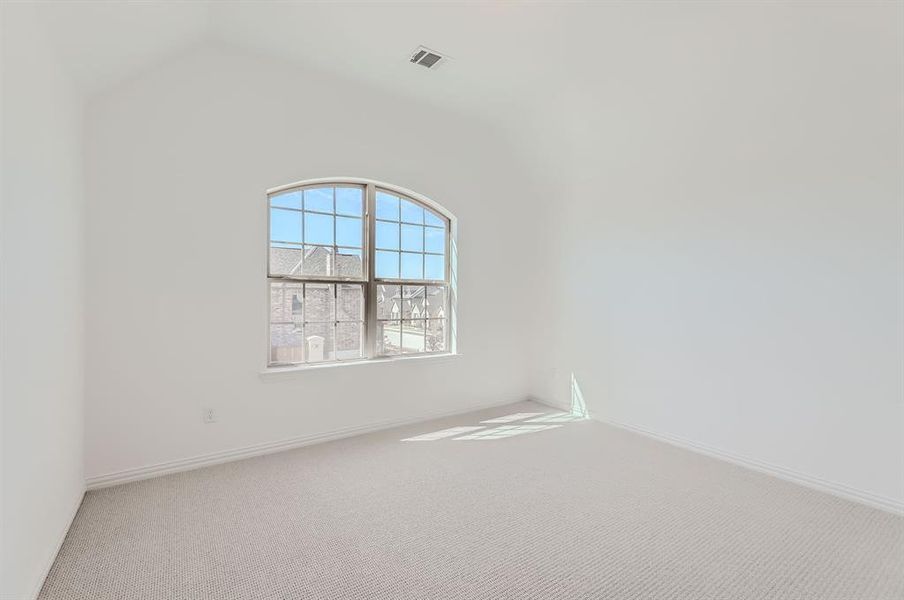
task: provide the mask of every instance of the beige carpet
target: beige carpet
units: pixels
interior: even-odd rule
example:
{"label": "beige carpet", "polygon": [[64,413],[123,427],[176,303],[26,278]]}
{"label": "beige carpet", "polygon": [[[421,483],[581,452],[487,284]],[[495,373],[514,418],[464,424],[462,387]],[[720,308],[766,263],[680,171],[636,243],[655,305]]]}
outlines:
{"label": "beige carpet", "polygon": [[88,493],[40,596],[41,600],[318,599],[542,599],[575,598],[631,600],[735,599],[898,600],[904,597],[904,519],[592,422],[521,415],[507,422],[480,423],[494,416],[550,411],[540,405],[523,404],[417,425]]}

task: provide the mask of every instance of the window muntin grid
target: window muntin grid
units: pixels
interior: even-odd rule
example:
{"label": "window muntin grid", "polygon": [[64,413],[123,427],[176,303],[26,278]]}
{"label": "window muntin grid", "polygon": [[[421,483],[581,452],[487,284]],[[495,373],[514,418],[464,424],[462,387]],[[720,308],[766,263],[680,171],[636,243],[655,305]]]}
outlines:
{"label": "window muntin grid", "polygon": [[[285,311],[274,318],[273,286],[271,290],[270,352],[267,364],[274,366],[450,352],[449,324],[450,220],[432,208],[404,194],[372,183],[348,183],[337,181],[282,189],[270,195],[268,282],[300,287],[300,322],[297,315],[287,320]],[[313,316],[306,293],[328,283],[335,312],[341,283],[359,282],[364,314],[358,319],[340,318],[338,314]],[[398,318],[378,318],[379,291],[388,284],[396,287],[403,301]],[[278,288],[285,294],[299,288]]]}
{"label": "window muntin grid", "polygon": [[270,196],[269,219],[269,247],[268,276],[298,279],[330,279],[366,281],[366,249],[365,186],[327,185],[285,191]]}

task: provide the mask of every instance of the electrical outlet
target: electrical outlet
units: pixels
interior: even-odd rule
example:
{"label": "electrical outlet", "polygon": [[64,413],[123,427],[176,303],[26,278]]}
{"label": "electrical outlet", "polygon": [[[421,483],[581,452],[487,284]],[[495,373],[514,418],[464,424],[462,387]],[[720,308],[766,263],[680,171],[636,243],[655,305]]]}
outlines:
{"label": "electrical outlet", "polygon": [[214,408],[203,408],[202,413],[203,422],[208,424],[217,422],[217,416]]}

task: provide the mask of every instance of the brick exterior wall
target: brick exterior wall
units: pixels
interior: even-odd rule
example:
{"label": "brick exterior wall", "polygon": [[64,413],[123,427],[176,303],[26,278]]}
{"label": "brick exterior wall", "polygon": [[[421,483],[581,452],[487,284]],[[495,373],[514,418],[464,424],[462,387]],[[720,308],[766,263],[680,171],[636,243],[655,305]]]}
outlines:
{"label": "brick exterior wall", "polygon": [[[310,346],[314,336],[323,338],[323,361],[361,357],[364,334],[364,284],[352,283],[344,284],[281,281],[271,283],[270,363],[288,364],[312,361]],[[378,289],[377,307],[382,339],[377,339],[377,351],[383,355],[445,351],[447,293],[446,286],[380,285]],[[358,257],[339,255],[334,256],[331,249],[319,247],[303,251],[299,248],[270,248],[271,274],[300,276],[310,268],[327,275],[335,268],[354,273],[362,272],[362,265]]]}

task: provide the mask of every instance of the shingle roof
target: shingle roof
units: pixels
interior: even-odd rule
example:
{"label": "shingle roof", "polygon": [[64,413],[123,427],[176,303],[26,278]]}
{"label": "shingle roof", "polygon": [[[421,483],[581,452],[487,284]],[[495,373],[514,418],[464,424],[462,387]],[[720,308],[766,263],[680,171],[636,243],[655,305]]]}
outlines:
{"label": "shingle roof", "polygon": [[286,275],[300,277],[304,275],[327,275],[354,276],[362,272],[362,259],[358,256],[341,253],[335,254],[335,266],[332,259],[333,251],[329,248],[318,246],[306,248],[270,247],[270,274],[275,275]]}
{"label": "shingle roof", "polygon": [[[393,305],[397,306],[401,314],[407,316],[412,314],[416,311],[422,318],[441,318],[445,316],[445,289],[438,286],[417,286],[413,285],[397,286],[381,286],[380,294],[389,287],[389,296],[382,296],[377,302],[391,301]],[[424,314],[425,297],[428,313]]]}

